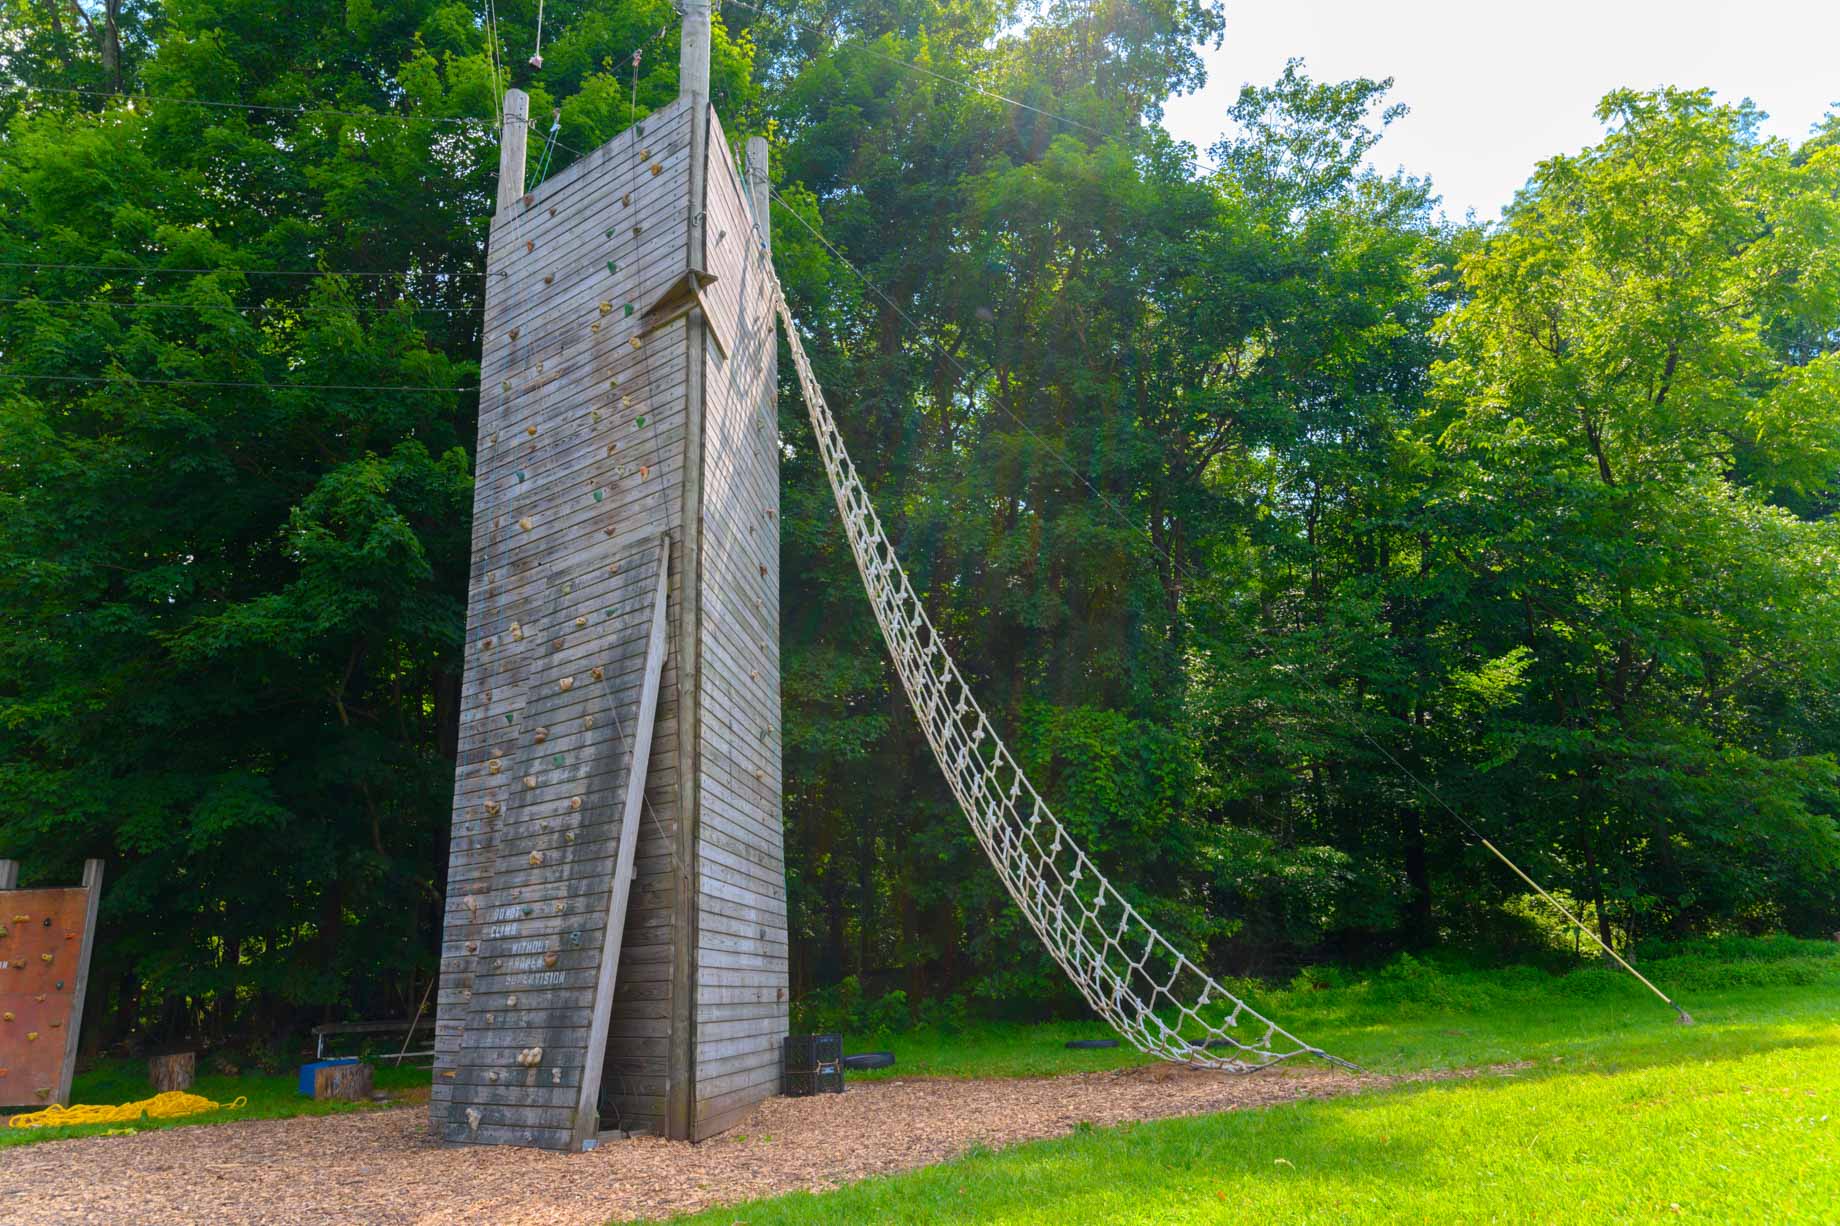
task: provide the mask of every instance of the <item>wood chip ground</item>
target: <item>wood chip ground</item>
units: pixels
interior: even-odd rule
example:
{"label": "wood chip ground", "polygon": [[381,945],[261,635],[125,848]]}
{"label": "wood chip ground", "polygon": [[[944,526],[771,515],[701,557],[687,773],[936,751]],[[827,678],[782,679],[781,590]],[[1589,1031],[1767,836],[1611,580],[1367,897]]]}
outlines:
{"label": "wood chip ground", "polygon": [[611,1220],[656,1218],[793,1190],[819,1190],[949,1159],[975,1145],[997,1147],[1066,1134],[1077,1127],[1263,1106],[1379,1088],[1390,1079],[1303,1068],[1242,1078],[1167,1066],[1024,1080],[907,1079],[852,1083],[844,1095],[768,1099],[732,1131],[700,1145],[643,1138],[607,1143],[583,1155],[500,1147],[443,1147],[429,1135],[426,1106],[329,1116],[231,1123],[60,1141],[0,1151],[0,1222],[12,1226],[81,1222],[287,1226],[332,1223],[407,1224],[490,1222],[497,1226],[598,1226]]}

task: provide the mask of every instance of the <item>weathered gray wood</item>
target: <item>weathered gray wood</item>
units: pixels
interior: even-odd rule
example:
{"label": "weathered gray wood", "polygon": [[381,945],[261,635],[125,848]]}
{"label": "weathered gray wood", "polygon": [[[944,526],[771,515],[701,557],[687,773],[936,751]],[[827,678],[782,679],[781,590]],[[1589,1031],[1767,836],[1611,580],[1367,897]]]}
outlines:
{"label": "weathered gray wood", "polygon": [[525,91],[510,89],[505,93],[503,121],[501,128],[501,152],[497,195],[498,211],[503,212],[513,206],[523,194],[523,186],[526,169],[529,99]]}
{"label": "weathered gray wood", "polygon": [[638,716],[630,744],[628,779],[621,820],[618,855],[606,916],[592,1024],[587,1043],[587,1064],[580,1095],[572,1147],[576,1148],[599,1132],[598,1096],[631,887],[634,858],[638,842],[655,719],[667,643],[669,537],[661,534],[658,545],[655,595]]}
{"label": "weathered gray wood", "polygon": [[18,877],[20,866],[20,861],[9,859],[0,859],[0,890],[9,890],[17,888]]}
{"label": "weathered gray wood", "polygon": [[57,1103],[69,1104],[89,980],[104,872],[104,862],[97,858],[86,859],[81,885],[86,892],[85,911],[70,1018],[65,1030],[65,1047]]}
{"label": "weathered gray wood", "polygon": [[[489,248],[469,619],[436,1035],[437,1067],[430,1122],[451,1141],[568,1146],[598,1132],[600,1110],[621,1128],[700,1138],[777,1086],[777,1036],[785,1030],[787,943],[780,820],[777,475],[773,396],[774,328],[758,195],[740,177],[692,67],[681,98],[497,211]],[[678,318],[643,336],[643,308],[695,266],[714,274]],[[631,750],[651,691],[651,751]],[[691,55],[708,18],[706,0],[689,18]],[[642,556],[662,533],[673,539],[663,566]],[[654,675],[649,641],[660,624],[668,646]]]}

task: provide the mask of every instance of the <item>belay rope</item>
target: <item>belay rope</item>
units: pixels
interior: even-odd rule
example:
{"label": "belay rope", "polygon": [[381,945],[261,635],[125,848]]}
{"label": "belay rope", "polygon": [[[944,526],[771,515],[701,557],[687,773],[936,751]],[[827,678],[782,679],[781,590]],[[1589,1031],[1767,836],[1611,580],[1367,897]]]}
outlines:
{"label": "belay rope", "polygon": [[1013,901],[1090,1006],[1138,1050],[1165,1060],[1235,1073],[1255,1071],[1297,1055],[1312,1055],[1358,1072],[1355,1066],[1301,1041],[1235,996],[1166,940],[1103,876],[1033,788],[972,694],[919,600],[854,469],[810,363],[776,277],[772,289],[826,472],[868,596],[913,710],[961,808]]}
{"label": "belay rope", "polygon": [[8,1126],[14,1128],[49,1127],[137,1122],[143,1119],[160,1119],[177,1118],[220,1109],[238,1109],[246,1105],[247,1098],[240,1096],[228,1103],[220,1103],[195,1094],[169,1090],[144,1100],[112,1105],[96,1105],[78,1104],[67,1107],[54,1105],[41,1110],[9,1117]]}

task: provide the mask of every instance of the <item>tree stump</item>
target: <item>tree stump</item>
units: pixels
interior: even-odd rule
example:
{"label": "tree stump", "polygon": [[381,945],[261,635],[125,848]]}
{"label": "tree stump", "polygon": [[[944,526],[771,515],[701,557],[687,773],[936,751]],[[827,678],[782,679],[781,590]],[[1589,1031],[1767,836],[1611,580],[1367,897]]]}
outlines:
{"label": "tree stump", "polygon": [[149,1078],[156,1092],[182,1091],[189,1090],[194,1083],[196,1072],[196,1052],[185,1051],[154,1056],[148,1061]]}
{"label": "tree stump", "polygon": [[315,1100],[335,1099],[353,1101],[367,1100],[370,1096],[373,1086],[373,1068],[368,1064],[361,1062],[352,1064],[333,1065],[315,1070],[313,1096]]}

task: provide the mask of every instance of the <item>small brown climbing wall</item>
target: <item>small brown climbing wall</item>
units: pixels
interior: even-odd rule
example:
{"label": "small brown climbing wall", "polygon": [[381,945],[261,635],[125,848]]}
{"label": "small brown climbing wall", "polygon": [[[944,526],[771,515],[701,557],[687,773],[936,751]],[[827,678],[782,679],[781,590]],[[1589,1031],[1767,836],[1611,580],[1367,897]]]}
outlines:
{"label": "small brown climbing wall", "polygon": [[[699,1061],[729,1060],[724,1044],[745,1032],[751,1054],[785,1030],[784,874],[779,841],[777,478],[770,369],[774,338],[751,221],[729,217],[741,187],[725,148],[703,158],[691,107],[680,99],[500,210],[490,235],[468,633],[431,1113],[434,1130],[448,1141],[566,1147],[603,1128],[698,1136]],[[600,976],[663,537],[668,558],[666,650],[624,931],[612,985]],[[725,265],[696,312],[647,316],[703,251]],[[750,1054],[745,1093],[722,1103],[722,1119],[771,1090]],[[758,959],[726,949],[731,924],[744,923],[771,948]],[[732,905],[729,860],[751,856],[750,902]],[[598,1004],[608,1013],[598,1086],[588,1050]],[[706,200],[698,160],[728,177],[722,204]],[[747,848],[732,845],[729,813],[744,806]],[[733,1001],[727,966],[748,980]]]}
{"label": "small brown climbing wall", "polygon": [[78,989],[86,957],[86,932],[90,913],[86,888],[0,890],[0,1106],[42,1107],[67,1098],[69,1082],[67,1064],[76,1047],[71,1032],[79,1005]]}

